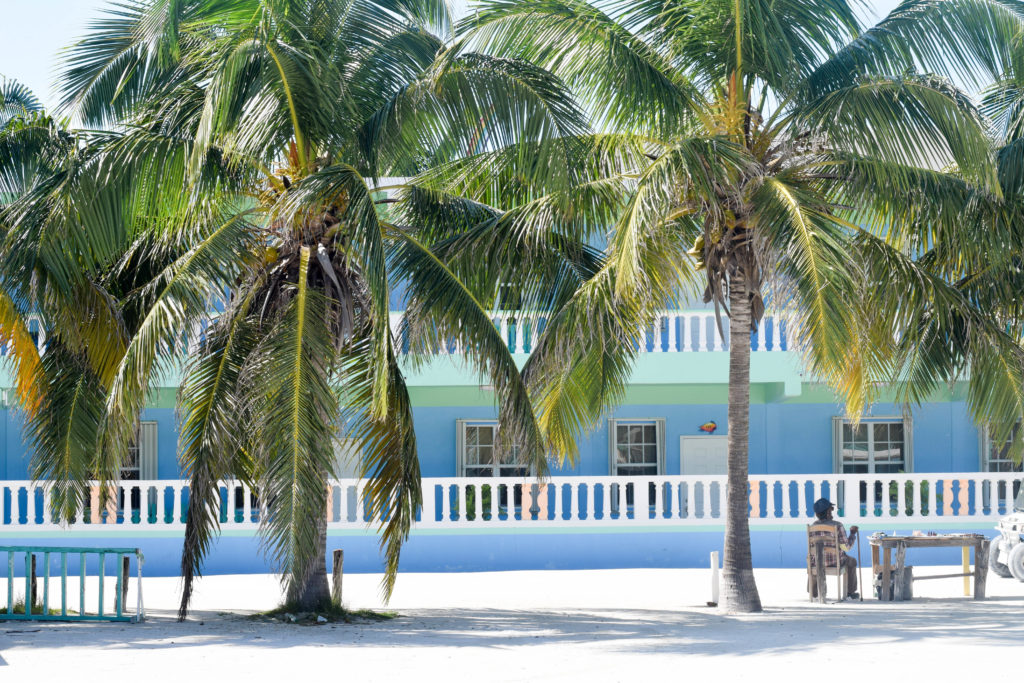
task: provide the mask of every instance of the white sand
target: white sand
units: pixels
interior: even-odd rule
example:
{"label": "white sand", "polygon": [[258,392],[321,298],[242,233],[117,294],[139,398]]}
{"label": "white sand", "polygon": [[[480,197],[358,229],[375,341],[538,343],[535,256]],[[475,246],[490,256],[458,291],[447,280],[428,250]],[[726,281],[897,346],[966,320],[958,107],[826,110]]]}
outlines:
{"label": "white sand", "polygon": [[[0,622],[0,681],[27,679],[93,681],[289,681],[323,676],[346,681],[638,681],[659,674],[672,680],[735,680],[746,676],[759,681],[840,680],[972,681],[997,662],[1016,667],[1024,637],[1024,584],[989,573],[988,599],[980,603],[964,597],[960,578],[916,583],[914,601],[896,604],[873,601],[820,605],[805,600],[803,570],[759,570],[756,574],[765,613],[749,616],[724,616],[703,605],[711,596],[708,570],[616,570],[402,575],[390,607],[401,616],[389,621],[314,626],[253,622],[244,613],[272,608],[279,599],[279,585],[273,576],[210,576],[201,580],[192,619],[182,625],[173,620],[177,579],[145,579],[146,622],[138,625]],[[346,575],[344,600],[350,608],[384,608],[378,597],[379,575]],[[918,574],[950,573],[956,568],[918,567]]]}

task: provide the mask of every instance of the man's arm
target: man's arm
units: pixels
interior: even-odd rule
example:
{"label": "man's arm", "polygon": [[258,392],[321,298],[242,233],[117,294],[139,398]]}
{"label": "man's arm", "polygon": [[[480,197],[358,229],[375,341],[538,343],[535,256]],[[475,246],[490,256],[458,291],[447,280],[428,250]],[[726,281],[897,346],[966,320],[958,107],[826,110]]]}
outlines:
{"label": "man's arm", "polygon": [[849,537],[847,534],[844,526],[840,522],[839,527],[839,541],[841,550],[845,552],[849,550],[853,547],[853,543],[857,536],[859,529],[857,525],[851,525]]}

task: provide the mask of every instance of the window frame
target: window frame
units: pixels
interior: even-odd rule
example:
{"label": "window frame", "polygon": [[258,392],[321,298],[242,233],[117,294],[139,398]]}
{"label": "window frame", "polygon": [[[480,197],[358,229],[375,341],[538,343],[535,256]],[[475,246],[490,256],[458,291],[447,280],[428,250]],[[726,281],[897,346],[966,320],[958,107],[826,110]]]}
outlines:
{"label": "window frame", "polygon": [[[609,440],[608,451],[608,471],[611,476],[621,476],[625,477],[640,476],[660,476],[665,474],[666,426],[666,418],[608,418],[608,436]],[[657,469],[654,475],[619,474],[617,470],[618,465],[617,460],[618,445],[617,438],[617,427],[630,425],[655,426]]]}
{"label": "window frame", "polygon": [[[466,474],[467,467],[482,468],[489,465],[471,464],[466,463],[466,448],[467,444],[466,435],[467,429],[475,427],[491,427],[493,431],[492,447],[497,444],[498,430],[498,420],[494,419],[480,418],[482,419],[456,419],[456,476],[461,478],[471,476]],[[502,479],[511,479],[531,477],[535,474],[533,467],[522,464],[504,464],[492,462],[489,466],[492,470],[491,475],[473,475],[473,477]],[[504,475],[500,472],[502,467],[507,468],[517,467],[526,469],[524,474],[510,474]]]}
{"label": "window frame", "polygon": [[[863,418],[859,423],[870,425],[882,423],[890,424],[899,422],[903,428],[903,473],[913,473],[913,421],[912,416],[906,415],[900,416],[882,415]],[[833,473],[844,474],[842,453],[843,435],[843,426],[852,422],[844,416],[832,416]],[[868,429],[868,464],[869,470],[866,474],[892,474],[876,472],[875,468],[876,464],[874,454],[874,438],[873,429]]]}
{"label": "window frame", "polygon": [[[978,430],[979,436],[979,472],[984,473],[1015,473],[1024,471],[1022,464],[1017,464],[1012,461],[1005,458],[1001,458],[994,460],[991,457],[993,444],[989,425],[986,424]],[[1009,470],[992,470],[989,466],[994,462],[1009,463],[1014,467]],[[1021,423],[1019,420],[1014,430],[1021,428]]]}
{"label": "window frame", "polygon": [[[157,480],[158,476],[159,454],[159,423],[155,420],[140,420],[135,438],[128,448],[129,454],[133,451],[135,452],[135,467],[121,467],[119,474],[120,480],[139,481]],[[125,473],[133,473],[138,476],[132,478]]]}

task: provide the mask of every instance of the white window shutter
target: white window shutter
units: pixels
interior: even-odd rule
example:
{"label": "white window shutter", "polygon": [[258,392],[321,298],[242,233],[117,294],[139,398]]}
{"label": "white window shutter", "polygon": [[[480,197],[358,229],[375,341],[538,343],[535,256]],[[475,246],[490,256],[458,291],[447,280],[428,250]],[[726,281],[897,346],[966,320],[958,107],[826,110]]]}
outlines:
{"label": "white window shutter", "polygon": [[608,452],[609,462],[609,475],[616,475],[616,455],[617,451],[616,444],[616,432],[617,420],[611,417],[608,421],[609,431],[608,430],[609,439],[609,448]]}
{"label": "white window shutter", "polygon": [[842,460],[842,431],[844,420],[842,416],[834,416],[832,419],[832,438],[833,460],[833,473],[843,473]]}
{"label": "white window shutter", "polygon": [[140,480],[154,480],[158,478],[158,423],[154,421],[142,421],[139,426],[139,454]]}
{"label": "white window shutter", "polygon": [[666,418],[659,418],[655,420],[657,431],[658,461],[658,474],[663,475],[666,471],[665,461],[666,445]]}
{"label": "white window shutter", "polygon": [[466,419],[456,419],[456,476],[465,476],[465,435]]}
{"label": "white window shutter", "polygon": [[913,473],[913,425],[912,416],[908,414],[903,417],[904,437],[904,472],[909,473]]}

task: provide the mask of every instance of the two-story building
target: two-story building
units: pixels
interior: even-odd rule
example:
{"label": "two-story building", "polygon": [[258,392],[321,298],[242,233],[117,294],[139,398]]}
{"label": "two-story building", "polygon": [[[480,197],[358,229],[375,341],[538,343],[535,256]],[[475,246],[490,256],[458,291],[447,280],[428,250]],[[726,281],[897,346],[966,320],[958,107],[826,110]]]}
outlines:
{"label": "two-story building", "polygon": [[[551,478],[540,482],[516,462],[499,462],[494,456],[496,414],[493,391],[463,365],[458,347],[443,348],[430,363],[406,376],[413,402],[425,503],[402,557],[403,571],[457,571],[513,569],[706,566],[709,551],[721,549],[724,526],[722,499],[726,466],[728,342],[719,338],[711,310],[666,311],[649,331],[625,398],[594,432],[581,438],[577,463],[552,470]],[[970,418],[960,385],[942,391],[906,414],[892,402],[875,403],[858,425],[850,424],[832,391],[805,374],[799,353],[789,348],[785,323],[771,314],[752,338],[749,455],[752,541],[756,566],[801,566],[805,558],[804,529],[813,499],[828,494],[839,504],[838,517],[869,531],[903,529],[988,531],[1011,504],[1021,472]],[[126,460],[120,496],[106,509],[98,509],[98,495],[76,524],[60,528],[49,518],[43,482],[27,482],[30,456],[21,436],[21,419],[6,389],[0,417],[0,490],[2,497],[0,536],[11,542],[140,546],[147,559],[147,573],[177,574],[188,487],[179,470],[174,404],[178,378],[164,377],[143,414],[137,446]],[[328,511],[330,547],[345,548],[347,571],[378,571],[381,567],[375,527],[364,515],[351,455],[344,441],[339,446],[340,469],[351,477],[335,482]],[[206,565],[210,573],[266,571],[256,537],[260,513],[258,499],[228,481],[223,486],[222,537]],[[494,319],[520,364],[525,361],[544,316],[496,314]]]}

